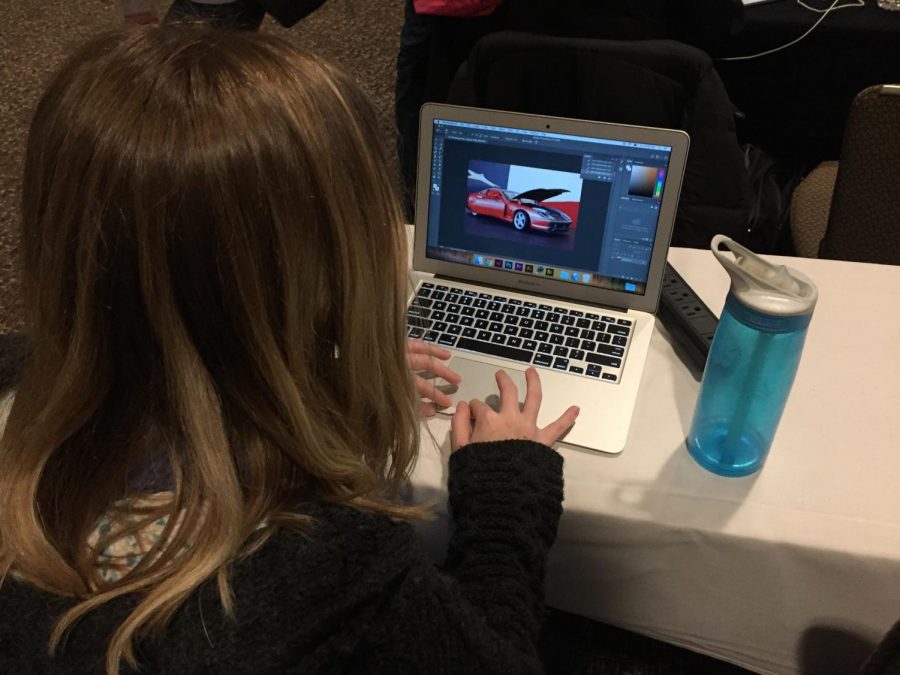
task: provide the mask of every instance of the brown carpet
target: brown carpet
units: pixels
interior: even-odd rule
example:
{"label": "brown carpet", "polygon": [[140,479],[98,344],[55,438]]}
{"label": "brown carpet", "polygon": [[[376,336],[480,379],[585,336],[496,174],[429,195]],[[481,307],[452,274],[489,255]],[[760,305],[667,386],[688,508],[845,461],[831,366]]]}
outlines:
{"label": "brown carpet", "polygon": [[[0,4],[0,333],[20,327],[23,320],[23,308],[19,300],[19,277],[17,253],[20,176],[30,112],[41,94],[43,84],[69,51],[98,31],[117,25],[120,21],[117,0],[3,0]],[[394,68],[403,16],[403,0],[328,0],[324,6],[291,29],[284,29],[267,19],[262,29],[284,35],[297,44],[337,62],[356,77],[376,101],[385,142],[394,147],[393,105]],[[164,12],[169,2],[161,2],[160,7]]]}

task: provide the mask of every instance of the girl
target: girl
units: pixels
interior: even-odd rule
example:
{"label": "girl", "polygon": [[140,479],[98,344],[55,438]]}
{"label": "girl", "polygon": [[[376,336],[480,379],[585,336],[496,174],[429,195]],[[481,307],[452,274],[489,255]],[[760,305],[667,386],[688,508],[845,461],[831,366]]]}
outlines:
{"label": "girl", "polygon": [[510,378],[499,372],[500,412],[477,401],[459,404],[452,426],[449,490],[456,525],[444,571],[433,568],[407,522],[429,512],[398,497],[419,449],[417,387],[439,404],[447,403],[410,375],[407,365],[454,377],[440,361],[448,353],[419,344],[408,355],[404,337],[405,234],[387,159],[379,143],[373,108],[347,75],[273,37],[169,26],[105,35],[85,46],[60,69],[37,107],[28,142],[23,192],[22,245],[32,348],[8,408],[0,452],[0,672],[118,672],[140,666],[144,672],[460,672],[539,671],[536,647],[545,556],[554,537],[562,499],[561,457],[548,447],[575,421],[574,408],[543,430],[534,426],[541,400],[538,375],[530,370],[524,410]]}

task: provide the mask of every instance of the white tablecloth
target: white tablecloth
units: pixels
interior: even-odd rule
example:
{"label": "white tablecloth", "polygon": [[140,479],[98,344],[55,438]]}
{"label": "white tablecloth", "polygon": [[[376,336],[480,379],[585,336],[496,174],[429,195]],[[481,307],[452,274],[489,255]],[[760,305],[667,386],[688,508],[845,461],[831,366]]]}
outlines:
{"label": "white tablecloth", "polygon": [[[754,476],[735,479],[712,475],[695,464],[683,445],[700,385],[675,355],[660,323],[656,325],[626,450],[618,457],[562,447],[565,464],[565,511],[548,565],[547,602],[552,606],[649,635],[767,673],[799,673],[806,649],[820,649],[813,640],[825,628],[838,628],[875,643],[900,614],[900,267],[790,258],[782,261],[808,274],[819,287],[820,296],[794,386],[766,465]],[[413,480],[417,498],[439,497],[442,517],[422,529],[438,560],[447,539],[445,493],[449,419],[441,416],[428,422]],[[729,280],[709,252],[674,248],[668,259],[717,315],[723,306]],[[836,673],[846,667],[826,658]]]}

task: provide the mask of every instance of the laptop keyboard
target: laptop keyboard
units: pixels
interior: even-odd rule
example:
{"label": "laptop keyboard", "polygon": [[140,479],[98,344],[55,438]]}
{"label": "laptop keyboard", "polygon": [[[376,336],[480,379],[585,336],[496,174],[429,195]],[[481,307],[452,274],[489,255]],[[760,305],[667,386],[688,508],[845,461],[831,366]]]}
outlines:
{"label": "laptop keyboard", "polygon": [[595,313],[571,309],[443,284],[423,282],[408,309],[407,320],[408,337],[436,343],[445,347],[482,354],[614,383],[619,382],[633,327],[633,320],[604,311]]}

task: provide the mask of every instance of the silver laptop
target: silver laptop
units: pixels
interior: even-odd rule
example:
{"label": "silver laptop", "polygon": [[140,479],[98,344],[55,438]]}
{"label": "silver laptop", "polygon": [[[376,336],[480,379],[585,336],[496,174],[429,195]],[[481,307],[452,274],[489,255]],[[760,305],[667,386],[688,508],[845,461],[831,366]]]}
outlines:
{"label": "silver laptop", "polygon": [[413,269],[436,275],[418,284],[408,310],[409,336],[437,343],[453,352],[449,366],[463,377],[453,400],[483,399],[497,403],[496,370],[502,367],[516,383],[523,401],[525,393],[524,369],[533,364],[540,372],[544,396],[538,425],[544,426],[573,404],[582,408],[577,422],[564,439],[565,443],[615,454],[624,448],[653,328],[689,143],[685,132],[431,104],[421,110]]}

